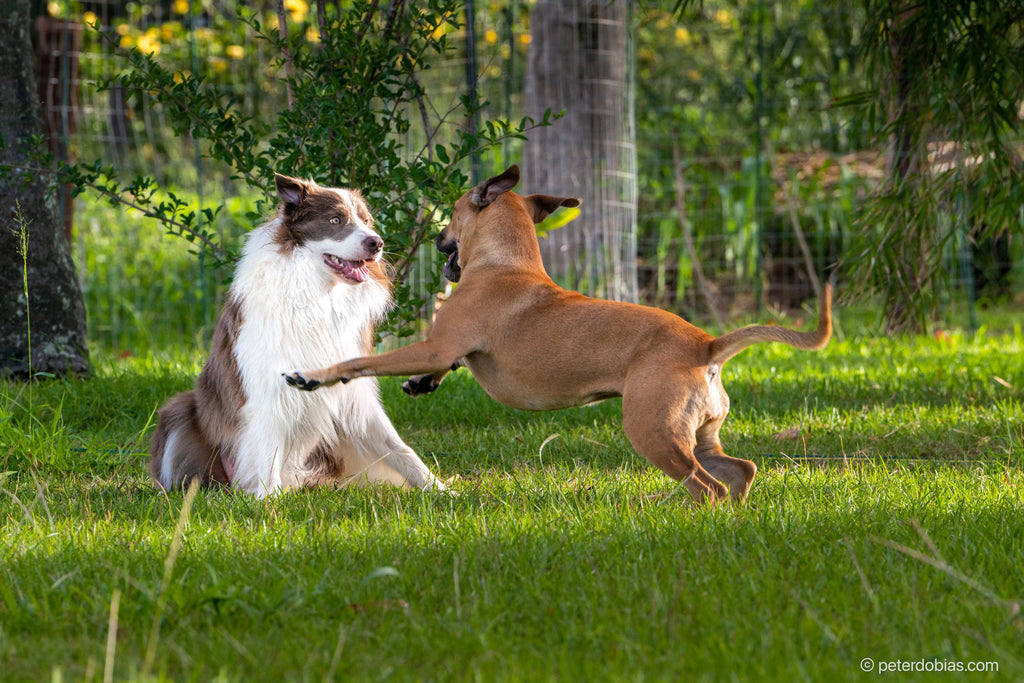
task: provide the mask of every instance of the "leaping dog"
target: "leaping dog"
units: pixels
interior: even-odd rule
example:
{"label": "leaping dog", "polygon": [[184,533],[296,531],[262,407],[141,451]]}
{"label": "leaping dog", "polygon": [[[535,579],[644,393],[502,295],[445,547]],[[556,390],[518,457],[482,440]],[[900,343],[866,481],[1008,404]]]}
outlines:
{"label": "leaping dog", "polygon": [[287,372],[287,383],[309,391],[366,376],[412,375],[403,387],[411,396],[435,390],[449,371],[464,364],[490,396],[509,407],[530,410],[549,410],[581,405],[621,395],[624,429],[635,450],[674,479],[681,480],[696,501],[713,505],[726,499],[744,500],[757,471],[754,462],[727,456],[719,440],[719,430],[729,411],[729,399],[720,380],[723,363],[753,343],[776,341],[807,350],[824,348],[831,336],[831,283],[821,299],[818,326],[813,332],[800,332],[777,326],[747,326],[716,338],[669,312],[639,305],[593,299],[557,286],[544,270],[534,225],[561,206],[577,207],[580,200],[537,194],[522,196],[510,191],[520,180],[517,165],[479,184],[456,201],[451,221],[436,238],[436,248],[449,256],[444,275],[459,286],[438,311],[428,339],[382,355],[347,360],[324,369]]}

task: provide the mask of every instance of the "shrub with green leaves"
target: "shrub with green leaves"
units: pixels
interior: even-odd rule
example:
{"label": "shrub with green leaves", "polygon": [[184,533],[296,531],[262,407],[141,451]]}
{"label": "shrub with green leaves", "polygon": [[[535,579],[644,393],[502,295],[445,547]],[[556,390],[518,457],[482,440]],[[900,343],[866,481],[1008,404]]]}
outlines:
{"label": "shrub with green leaves", "polygon": [[[473,125],[482,104],[469,96],[455,96],[448,106],[440,106],[423,85],[427,72],[450,50],[449,33],[460,27],[461,1],[439,0],[417,3],[359,0],[341,5],[321,3],[315,31],[282,30],[284,15],[272,27],[265,17],[239,6],[240,20],[280,58],[273,66],[281,73],[280,87],[287,90],[287,105],[272,117],[248,110],[208,77],[161,61],[160,55],[133,47],[125,56],[130,68],[100,84],[105,88],[120,88],[136,100],[142,97],[163,107],[177,134],[202,141],[205,155],[227,166],[232,178],[242,181],[264,199],[256,202],[253,219],[266,215],[275,172],[316,179],[321,184],[359,188],[367,199],[384,234],[397,281],[398,319],[392,323],[392,331],[408,335],[420,306],[404,281],[416,259],[418,248],[435,231],[469,181],[463,170],[469,158],[509,138],[521,138],[533,127],[550,123],[550,111],[538,122],[525,118],[517,123],[500,120]],[[81,191],[87,189],[159,220],[169,232],[187,238],[222,264],[234,257],[211,228],[217,209],[199,209],[178,194],[163,189],[154,177],[141,175],[126,180],[112,167],[97,161],[63,166],[63,175]]]}

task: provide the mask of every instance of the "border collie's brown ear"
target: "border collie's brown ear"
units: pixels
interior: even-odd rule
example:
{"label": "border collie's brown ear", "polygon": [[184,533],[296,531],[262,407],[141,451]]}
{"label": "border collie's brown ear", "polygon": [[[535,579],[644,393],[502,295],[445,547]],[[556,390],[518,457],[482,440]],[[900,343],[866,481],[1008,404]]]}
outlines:
{"label": "border collie's brown ear", "polygon": [[548,216],[560,207],[576,207],[580,205],[580,200],[576,198],[571,198],[557,197],[540,194],[533,194],[523,198],[528,211],[530,212],[534,223],[540,223]]}
{"label": "border collie's brown ear", "polygon": [[513,165],[501,174],[479,183],[472,191],[470,198],[472,204],[480,209],[489,205],[502,194],[510,190],[520,181],[520,171],[518,165]]}
{"label": "border collie's brown ear", "polygon": [[286,205],[297,206],[304,200],[308,191],[308,184],[301,180],[280,174],[275,173],[275,183],[278,195],[282,202]]}

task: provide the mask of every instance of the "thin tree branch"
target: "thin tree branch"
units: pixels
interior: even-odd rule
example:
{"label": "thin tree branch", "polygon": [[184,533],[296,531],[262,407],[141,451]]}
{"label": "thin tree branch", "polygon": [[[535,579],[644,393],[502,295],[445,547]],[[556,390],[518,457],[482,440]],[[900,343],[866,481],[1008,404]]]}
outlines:
{"label": "thin tree branch", "polygon": [[294,95],[292,88],[292,81],[294,78],[294,65],[290,51],[287,42],[288,32],[284,4],[284,0],[277,0],[276,7],[277,12],[279,36],[282,43],[282,54],[286,77],[286,90],[289,109],[294,110],[295,106]]}
{"label": "thin tree branch", "polygon": [[327,37],[326,10],[326,0],[317,0],[316,4],[317,10],[317,18],[319,35],[321,43],[325,42]]}

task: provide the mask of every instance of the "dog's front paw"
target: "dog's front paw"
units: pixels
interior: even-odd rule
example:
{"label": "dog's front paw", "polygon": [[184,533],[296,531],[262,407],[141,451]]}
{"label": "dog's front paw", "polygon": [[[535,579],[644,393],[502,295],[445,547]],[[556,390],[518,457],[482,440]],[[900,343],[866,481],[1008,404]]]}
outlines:
{"label": "dog's front paw", "polygon": [[433,375],[427,374],[410,377],[402,384],[402,390],[410,396],[414,397],[435,391],[439,386],[434,380]]}
{"label": "dog's front paw", "polygon": [[295,371],[288,373],[282,373],[286,381],[289,385],[305,391],[313,391],[322,386],[322,383],[316,380],[307,379],[302,375],[300,371]]}

